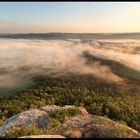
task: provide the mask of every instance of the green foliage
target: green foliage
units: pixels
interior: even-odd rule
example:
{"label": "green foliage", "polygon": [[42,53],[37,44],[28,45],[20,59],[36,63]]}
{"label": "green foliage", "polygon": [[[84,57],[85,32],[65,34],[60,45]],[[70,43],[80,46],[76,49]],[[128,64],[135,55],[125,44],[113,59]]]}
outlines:
{"label": "green foliage", "polygon": [[61,125],[59,124],[61,124],[59,120],[50,118],[47,120],[46,126],[47,124],[47,128],[50,127],[51,128],[56,127]]}
{"label": "green foliage", "polygon": [[[10,117],[20,112],[27,110],[31,108],[38,108],[46,105],[53,104],[61,106],[68,105],[73,105],[85,107],[89,113],[96,115],[104,116],[108,116],[108,118],[119,121],[124,121],[129,126],[140,131],[140,103],[139,105],[140,97],[140,88],[139,83],[135,81],[131,82],[126,80],[127,86],[122,86],[111,83],[97,79],[91,75],[69,75],[57,78],[53,78],[42,76],[35,77],[33,80],[34,84],[32,86],[28,87],[12,96],[6,97],[0,99],[0,117],[1,123]],[[60,111],[57,116],[63,122],[64,117]]]}
{"label": "green foliage", "polygon": [[[96,136],[96,135],[100,138],[126,138],[134,136],[134,133],[133,134],[132,130],[128,129],[125,123],[126,122],[120,122],[118,123],[110,120],[106,118],[103,119],[99,117],[95,116],[93,116],[93,120],[92,121],[93,123],[98,125],[98,129],[97,133],[99,134],[97,134],[93,132],[95,138]],[[135,134],[136,138],[137,136],[137,134]],[[122,124],[124,125],[120,125],[120,123]]]}
{"label": "green foliage", "polygon": [[75,108],[70,108],[66,109],[59,109],[49,113],[48,117],[53,118],[56,120],[57,120],[62,123],[63,122],[64,122],[67,117],[71,117],[81,114],[81,111],[79,109]]}
{"label": "green foliage", "polygon": [[31,127],[21,126],[23,127],[19,127],[8,130],[8,131],[5,136],[5,137],[10,138],[17,138],[22,136],[37,135],[45,135],[46,134],[47,136],[48,132],[47,130],[39,130],[39,129],[35,127]]}
{"label": "green foliage", "polygon": [[0,121],[0,127],[3,123],[3,120],[1,118]]}

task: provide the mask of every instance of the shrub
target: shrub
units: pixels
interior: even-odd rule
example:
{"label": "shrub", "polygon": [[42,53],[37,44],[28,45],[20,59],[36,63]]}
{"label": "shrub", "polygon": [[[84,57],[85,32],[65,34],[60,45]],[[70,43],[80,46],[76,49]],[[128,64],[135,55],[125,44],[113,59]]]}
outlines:
{"label": "shrub", "polygon": [[10,129],[6,134],[5,137],[10,138],[17,138],[23,136],[35,135],[48,134],[47,130],[39,130],[39,129],[35,127],[31,127],[21,126],[23,127],[14,128]]}
{"label": "shrub", "polygon": [[47,120],[47,127],[56,127],[61,125],[59,124],[61,124],[59,120],[50,118]]}
{"label": "shrub", "polygon": [[76,108],[70,108],[66,109],[59,109],[49,113],[49,117],[52,118],[56,119],[62,123],[66,120],[67,117],[71,117],[81,114],[81,113],[80,109]]}

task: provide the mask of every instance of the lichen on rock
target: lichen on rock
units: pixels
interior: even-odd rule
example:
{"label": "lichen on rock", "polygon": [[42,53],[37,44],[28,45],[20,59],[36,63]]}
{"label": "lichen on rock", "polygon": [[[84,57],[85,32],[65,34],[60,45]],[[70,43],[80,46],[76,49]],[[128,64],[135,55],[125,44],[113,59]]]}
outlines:
{"label": "lichen on rock", "polygon": [[[138,138],[140,137],[140,133],[137,131],[127,126],[123,125],[118,122],[113,121],[107,118],[99,116],[89,114],[83,107],[67,106],[62,107],[54,105],[47,105],[38,109],[33,109],[26,111],[20,113],[8,119],[0,128],[0,137],[4,136],[8,136],[8,133],[10,133],[9,137],[10,136],[15,137],[22,137],[24,133],[25,134],[31,135],[40,134],[37,137],[41,136],[43,132],[47,132],[47,134],[51,136],[52,135],[56,136],[58,135],[63,137],[80,138],[82,137],[87,138],[91,137],[100,138],[112,138],[116,137],[121,138],[127,138],[127,137],[131,138],[135,137]],[[35,127],[35,129],[31,129],[29,128]],[[31,133],[26,132],[29,130],[30,132]],[[20,131],[23,131],[23,133],[20,133]],[[19,133],[15,132],[18,130]]]}

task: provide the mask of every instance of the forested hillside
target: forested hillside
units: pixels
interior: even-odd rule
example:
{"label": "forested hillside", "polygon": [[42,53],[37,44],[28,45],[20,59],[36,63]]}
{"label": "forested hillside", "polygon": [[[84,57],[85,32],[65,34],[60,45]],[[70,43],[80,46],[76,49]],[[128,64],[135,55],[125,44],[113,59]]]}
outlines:
{"label": "forested hillside", "polygon": [[[116,120],[133,128],[140,131],[140,107],[139,100],[140,102],[139,93],[140,95],[139,83],[135,82],[131,83],[128,82],[127,85],[115,85],[99,79],[90,75],[68,75],[66,76],[62,76],[58,78],[54,78],[43,76],[37,76],[33,78],[33,85],[19,92],[12,96],[5,97],[0,99],[0,114],[1,124],[8,118],[18,113],[29,109],[30,108],[38,108],[44,105],[49,104],[53,104],[62,106],[66,105],[70,105],[81,106],[85,107],[89,113],[101,116],[105,116],[114,120]],[[131,86],[128,85],[131,84]]]}

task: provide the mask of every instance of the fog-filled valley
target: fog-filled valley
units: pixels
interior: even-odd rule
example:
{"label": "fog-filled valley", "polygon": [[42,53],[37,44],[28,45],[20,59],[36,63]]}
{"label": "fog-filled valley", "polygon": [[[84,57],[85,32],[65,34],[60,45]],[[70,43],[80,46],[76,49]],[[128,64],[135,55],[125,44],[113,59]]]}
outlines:
{"label": "fog-filled valley", "polygon": [[135,80],[140,81],[140,40],[126,39],[99,39],[101,40],[93,39],[88,40],[78,39],[57,40],[55,39],[49,40],[25,39],[12,39],[6,38],[4,39],[0,39],[0,87],[3,91],[5,87],[7,92],[7,88],[10,89],[20,86],[20,87],[27,84],[31,84],[31,80],[34,76],[39,75],[45,75],[55,77],[72,73],[75,74],[91,74],[96,77],[103,79],[108,82],[124,83],[124,76]]}
{"label": "fog-filled valley", "polygon": [[[140,121],[139,123],[140,111],[139,105],[140,99],[140,34],[117,35],[111,34],[98,34],[90,35],[62,34],[57,33],[54,35],[53,33],[48,35],[38,34],[37,35],[33,34],[0,35],[0,101],[1,123],[7,118],[17,113],[30,108],[36,108],[46,104],[66,105],[65,104],[80,106],[84,106],[90,113],[107,117],[125,123],[135,129],[140,130]],[[12,109],[16,107],[16,110]]]}
{"label": "fog-filled valley", "polygon": [[140,3],[136,2],[114,2],[107,3],[95,2],[67,2],[32,2],[0,3],[0,138],[140,138]]}

